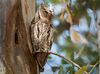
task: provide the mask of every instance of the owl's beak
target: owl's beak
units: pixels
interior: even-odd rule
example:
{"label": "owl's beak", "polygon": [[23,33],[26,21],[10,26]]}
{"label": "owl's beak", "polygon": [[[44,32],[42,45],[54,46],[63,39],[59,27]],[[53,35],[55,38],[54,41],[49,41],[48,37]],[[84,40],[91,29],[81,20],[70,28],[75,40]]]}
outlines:
{"label": "owl's beak", "polygon": [[54,6],[51,4],[50,3],[48,8],[49,10],[52,14],[53,16],[54,12]]}
{"label": "owl's beak", "polygon": [[50,15],[54,15],[54,11],[49,10],[50,14]]}

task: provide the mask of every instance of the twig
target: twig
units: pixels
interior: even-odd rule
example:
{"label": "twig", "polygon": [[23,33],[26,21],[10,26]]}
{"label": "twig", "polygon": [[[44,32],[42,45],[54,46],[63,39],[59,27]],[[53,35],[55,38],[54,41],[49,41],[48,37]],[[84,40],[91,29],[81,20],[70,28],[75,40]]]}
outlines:
{"label": "twig", "polygon": [[92,68],[88,74],[91,74],[96,66],[100,63],[99,62],[98,60],[95,65],[94,64]]}
{"label": "twig", "polygon": [[[64,59],[65,61],[70,63],[77,67],[79,69],[81,69],[81,67],[77,64],[71,60],[67,58],[66,58],[63,56],[59,54],[49,51],[47,52],[35,52],[35,54],[43,53],[47,53],[48,55],[52,54],[60,57]],[[88,74],[86,71],[84,72],[87,74]]]}
{"label": "twig", "polygon": [[[47,53],[52,54],[53,54],[62,58],[67,62],[68,62],[72,64],[78,68],[81,69],[81,67],[77,64],[71,60],[67,58],[66,58],[63,56],[56,53],[50,51],[50,52]],[[89,74],[86,72],[85,70],[85,74]]]}
{"label": "twig", "polygon": [[76,55],[75,59],[78,59],[80,57],[84,50],[85,46],[84,44],[82,47]]}
{"label": "twig", "polygon": [[62,58],[67,62],[71,63],[72,64],[78,68],[80,69],[81,67],[77,64],[71,60],[67,58],[66,58],[63,56],[59,54],[49,51],[47,52],[35,52],[35,54],[43,53],[47,53],[48,55],[52,54],[58,56]]}
{"label": "twig", "polygon": [[78,68],[80,69],[81,67],[77,64],[76,63],[69,59],[64,57],[64,56],[58,54],[50,51],[50,52],[47,53],[52,54],[53,54],[58,56],[62,58],[67,62],[71,63],[72,64]]}

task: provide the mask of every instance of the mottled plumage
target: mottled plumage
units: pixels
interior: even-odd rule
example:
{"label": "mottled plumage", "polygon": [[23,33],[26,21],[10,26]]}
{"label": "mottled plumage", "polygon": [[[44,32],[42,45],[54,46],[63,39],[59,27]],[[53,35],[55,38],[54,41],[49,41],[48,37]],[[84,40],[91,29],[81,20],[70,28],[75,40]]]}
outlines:
{"label": "mottled plumage", "polygon": [[48,51],[51,47],[52,42],[53,38],[53,28],[51,23],[52,15],[53,17],[52,12],[52,11],[47,8],[44,4],[41,4],[38,10],[37,11],[35,16],[32,22],[31,29],[31,35],[33,50],[33,52],[40,52],[37,54],[35,54],[35,56],[39,65],[40,69],[41,71],[41,69],[45,64],[48,54],[47,53]]}

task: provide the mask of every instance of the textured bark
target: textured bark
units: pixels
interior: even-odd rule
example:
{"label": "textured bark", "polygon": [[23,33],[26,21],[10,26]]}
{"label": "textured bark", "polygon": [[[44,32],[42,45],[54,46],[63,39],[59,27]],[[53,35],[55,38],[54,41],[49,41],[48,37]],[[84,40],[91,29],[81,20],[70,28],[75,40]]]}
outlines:
{"label": "textured bark", "polygon": [[[2,67],[2,73],[0,72],[0,74],[35,74],[39,74],[38,66],[35,59],[32,54],[32,49],[30,41],[29,31],[28,27],[29,29],[30,20],[31,22],[34,12],[35,8],[34,3],[34,0],[0,0],[0,71],[1,69]],[[33,3],[31,3],[32,1]],[[32,12],[31,10],[32,8]]]}

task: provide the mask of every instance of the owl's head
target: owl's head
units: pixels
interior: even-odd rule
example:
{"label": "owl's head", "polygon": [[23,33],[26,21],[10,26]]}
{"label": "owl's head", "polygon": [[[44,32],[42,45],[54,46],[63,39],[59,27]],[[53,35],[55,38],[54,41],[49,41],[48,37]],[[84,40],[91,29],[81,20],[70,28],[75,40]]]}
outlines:
{"label": "owl's head", "polygon": [[46,22],[51,21],[51,20],[53,16],[53,10],[50,9],[43,4],[41,4],[38,11],[39,17],[41,20],[45,22],[46,20]]}

